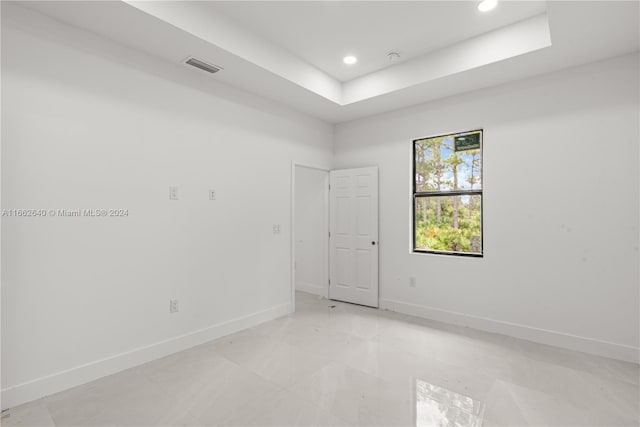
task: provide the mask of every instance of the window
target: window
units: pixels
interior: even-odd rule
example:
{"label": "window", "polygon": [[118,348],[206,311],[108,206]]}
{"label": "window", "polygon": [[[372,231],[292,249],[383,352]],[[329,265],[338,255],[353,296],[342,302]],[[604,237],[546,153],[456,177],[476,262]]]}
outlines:
{"label": "window", "polygon": [[413,193],[413,252],[474,256],[483,256],[482,225],[482,130],[466,132],[430,137],[413,141],[414,146],[413,153],[414,174]]}

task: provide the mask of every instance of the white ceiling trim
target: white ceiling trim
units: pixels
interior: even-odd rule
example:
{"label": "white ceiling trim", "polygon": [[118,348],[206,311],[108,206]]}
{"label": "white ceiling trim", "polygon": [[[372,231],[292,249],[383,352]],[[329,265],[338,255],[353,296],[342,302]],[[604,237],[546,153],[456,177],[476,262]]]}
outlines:
{"label": "white ceiling trim", "polygon": [[244,30],[206,6],[206,2],[140,1],[122,0],[126,3],[142,11],[239,57],[303,87],[337,104],[341,104],[342,94],[341,83],[332,77],[286,51]]}
{"label": "white ceiling trim", "polygon": [[342,105],[346,105],[417,85],[491,64],[551,46],[551,38],[547,13],[490,32],[422,56],[347,82],[343,86]]}
{"label": "white ceiling trim", "polygon": [[[75,1],[30,1],[14,3],[17,9],[31,9],[47,16],[134,48],[177,65],[190,55],[223,67],[223,72],[201,77],[202,84],[212,81],[225,83],[267,98],[331,123],[339,123],[483,88],[633,52],[640,50],[640,2],[599,1],[547,2],[546,13],[469,39],[343,83],[285,50],[256,36],[215,12],[215,8],[199,8],[199,2]],[[185,65],[178,65],[191,73],[204,73]]]}
{"label": "white ceiling trim", "polygon": [[258,37],[239,27],[201,2],[177,2],[122,0],[126,3],[150,15],[294,83],[340,106],[344,106],[462,72],[551,46],[548,18],[546,13],[481,35],[361,77],[343,83],[281,48]]}

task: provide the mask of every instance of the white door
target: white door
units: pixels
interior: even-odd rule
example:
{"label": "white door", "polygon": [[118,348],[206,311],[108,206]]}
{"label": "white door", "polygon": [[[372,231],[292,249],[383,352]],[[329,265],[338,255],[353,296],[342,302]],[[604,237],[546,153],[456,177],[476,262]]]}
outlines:
{"label": "white door", "polygon": [[336,170],[330,172],[330,276],[329,297],[332,299],[374,307],[378,307],[378,167],[367,167],[354,169]]}

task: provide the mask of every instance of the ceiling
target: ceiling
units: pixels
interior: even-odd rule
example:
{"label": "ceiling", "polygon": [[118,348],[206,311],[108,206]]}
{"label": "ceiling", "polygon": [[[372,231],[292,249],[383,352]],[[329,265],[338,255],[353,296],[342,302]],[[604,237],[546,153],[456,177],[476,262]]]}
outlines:
{"label": "ceiling", "polygon": [[[183,64],[185,57],[193,56],[220,66],[224,70],[201,79],[226,83],[270,99],[331,123],[338,123],[508,82],[640,50],[639,2],[620,1],[514,2],[501,1],[496,9],[484,14],[476,11],[477,2],[426,1],[330,2],[297,1],[285,2],[127,1],[40,1],[18,2],[19,7],[26,7],[160,58],[190,73],[204,73]],[[359,62],[349,67],[341,62],[345,54],[357,55]],[[402,56],[400,60],[389,63],[385,53],[396,49]]]}
{"label": "ceiling", "polygon": [[[344,82],[363,75],[482,34],[546,12],[546,1],[527,1],[505,2],[489,14],[478,11],[475,2],[465,1],[430,2],[411,1],[390,3],[377,1],[367,2],[332,1],[324,2],[221,1],[209,3],[211,7],[247,30],[272,43],[276,44],[340,81]],[[342,57],[352,54],[359,59],[356,65],[347,65],[342,62]],[[400,53],[400,59],[390,62],[387,56],[390,51]]]}

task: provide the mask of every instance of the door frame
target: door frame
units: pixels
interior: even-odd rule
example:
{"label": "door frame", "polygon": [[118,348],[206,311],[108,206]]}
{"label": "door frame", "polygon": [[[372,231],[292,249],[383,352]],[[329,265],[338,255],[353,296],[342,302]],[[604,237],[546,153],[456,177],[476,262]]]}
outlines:
{"label": "door frame", "polygon": [[323,171],[326,172],[326,182],[324,200],[324,227],[326,232],[325,249],[326,254],[323,271],[326,288],[326,295],[322,295],[328,299],[329,289],[328,290],[330,261],[329,258],[330,254],[329,235],[330,226],[329,221],[330,211],[329,200],[329,173],[332,169],[328,167],[308,163],[304,162],[292,161],[291,166],[291,184],[290,229],[290,274],[291,296],[291,302],[293,311],[295,311],[295,241],[295,225],[296,215],[295,217],[296,168],[299,167]]}

